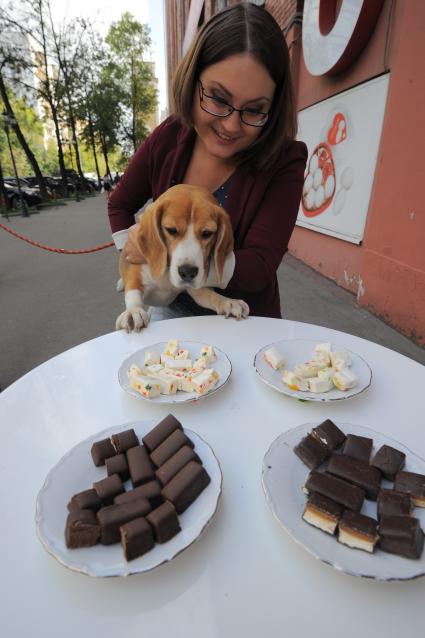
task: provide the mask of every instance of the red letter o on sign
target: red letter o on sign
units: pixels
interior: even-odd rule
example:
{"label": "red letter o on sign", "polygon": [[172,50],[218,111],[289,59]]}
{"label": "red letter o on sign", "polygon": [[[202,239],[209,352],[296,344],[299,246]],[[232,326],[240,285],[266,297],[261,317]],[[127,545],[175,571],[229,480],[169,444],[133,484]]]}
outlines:
{"label": "red letter o on sign", "polygon": [[302,42],[304,58],[307,69],[313,76],[326,75],[334,75],[340,73],[349,67],[359,55],[365,46],[371,35],[382,7],[384,0],[343,0],[337,19],[335,20],[337,0],[305,0],[303,15]]}

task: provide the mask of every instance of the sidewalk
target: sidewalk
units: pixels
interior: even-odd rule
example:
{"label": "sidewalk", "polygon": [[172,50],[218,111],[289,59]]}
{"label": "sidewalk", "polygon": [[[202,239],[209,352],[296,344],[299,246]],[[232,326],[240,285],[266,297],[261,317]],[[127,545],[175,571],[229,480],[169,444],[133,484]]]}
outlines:
{"label": "sidewalk", "polygon": [[[111,248],[85,255],[63,255],[42,250],[13,237],[0,228],[0,301],[1,309],[0,364],[0,387],[3,389],[36,366],[50,358],[78,344],[114,330],[115,319],[122,310],[124,298],[114,290],[118,275],[118,261],[115,249]],[[357,307],[355,297],[290,256],[286,256],[278,273],[285,318],[330,327],[362,337],[393,349],[425,365],[425,349],[419,347],[364,309]],[[92,247],[111,241],[104,194],[44,211],[29,218],[14,217],[8,222],[1,218],[1,222],[13,230],[46,245],[74,249]]]}

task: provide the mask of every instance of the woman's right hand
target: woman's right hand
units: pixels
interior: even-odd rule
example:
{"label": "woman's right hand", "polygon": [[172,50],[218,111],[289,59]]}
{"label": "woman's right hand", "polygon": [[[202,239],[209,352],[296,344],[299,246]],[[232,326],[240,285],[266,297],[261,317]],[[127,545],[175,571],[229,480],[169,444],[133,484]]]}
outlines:
{"label": "woman's right hand", "polygon": [[135,226],[130,227],[128,233],[128,238],[124,246],[123,250],[125,254],[127,261],[134,264],[140,264],[147,263],[139,247],[137,240],[137,225],[133,225]]}

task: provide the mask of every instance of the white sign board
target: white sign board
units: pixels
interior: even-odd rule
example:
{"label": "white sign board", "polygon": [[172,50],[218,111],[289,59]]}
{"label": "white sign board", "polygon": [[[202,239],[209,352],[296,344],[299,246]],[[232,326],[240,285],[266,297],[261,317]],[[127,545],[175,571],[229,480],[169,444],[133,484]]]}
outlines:
{"label": "white sign board", "polygon": [[386,74],[305,109],[299,113],[299,138],[307,144],[309,154],[297,225],[301,226],[355,243],[360,243],[363,237],[379,148],[390,74]]}

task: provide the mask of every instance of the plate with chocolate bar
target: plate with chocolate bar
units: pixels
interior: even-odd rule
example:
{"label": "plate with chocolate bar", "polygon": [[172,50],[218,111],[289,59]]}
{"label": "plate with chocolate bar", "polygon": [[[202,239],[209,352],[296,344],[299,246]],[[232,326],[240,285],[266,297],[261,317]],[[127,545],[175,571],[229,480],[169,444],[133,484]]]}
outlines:
{"label": "plate with chocolate bar", "polygon": [[210,446],[195,432],[185,429],[173,415],[169,415],[159,422],[132,422],[113,427],[91,436],[71,449],[50,471],[37,497],[35,522],[37,534],[45,549],[66,568],[94,577],[126,576],[149,571],[174,558],[198,539],[216,512],[222,488],[222,475],[219,463]]}
{"label": "plate with chocolate bar", "polygon": [[370,367],[364,359],[355,353],[336,344],[330,343],[321,343],[307,339],[292,339],[279,341],[265,346],[256,353],[253,364],[256,372],[262,382],[282,394],[305,401],[332,402],[348,399],[360,395],[370,387],[372,379],[372,372]]}
{"label": "plate with chocolate bar", "polygon": [[281,434],[271,445],[263,460],[262,483],[267,502],[273,514],[288,535],[317,559],[347,574],[384,581],[414,579],[425,575],[424,531],[425,527],[425,461],[401,443],[369,428],[328,419],[322,423],[307,423]]}
{"label": "plate with chocolate bar", "polygon": [[135,352],[124,360],[118,371],[118,379],[122,388],[131,395],[154,403],[169,404],[186,403],[195,401],[215,393],[226,384],[231,374],[232,368],[231,362],[226,354],[217,348],[204,343],[193,341],[178,341],[173,338],[168,341],[156,343]]}

